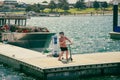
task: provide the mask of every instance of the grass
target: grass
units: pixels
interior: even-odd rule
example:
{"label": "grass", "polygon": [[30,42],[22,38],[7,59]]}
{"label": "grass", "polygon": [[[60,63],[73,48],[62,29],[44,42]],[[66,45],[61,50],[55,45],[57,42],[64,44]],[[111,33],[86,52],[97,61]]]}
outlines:
{"label": "grass", "polygon": [[7,12],[10,14],[25,14],[27,12],[23,11],[19,11],[21,12]]}
{"label": "grass", "polygon": [[[74,13],[79,14],[87,14],[93,12],[94,13],[98,12],[99,13],[103,11],[100,9],[96,10],[93,8],[91,8],[81,9],[72,8],[68,10],[69,13],[74,14]],[[62,9],[55,9],[52,11],[62,13],[65,11]],[[43,11],[46,13],[50,13],[51,11],[52,10],[47,8]],[[109,11],[112,12],[112,7],[108,7],[110,8],[106,8],[105,11]]]}
{"label": "grass", "polygon": [[78,9],[72,8],[74,9],[70,9],[69,12],[72,13],[86,13],[95,12],[96,10],[92,8],[82,9],[84,10],[80,9]]}
{"label": "grass", "polygon": [[[96,13],[102,13],[104,11],[99,8],[100,9],[96,10],[93,8],[80,9],[74,8],[72,8],[67,11],[71,14],[87,14],[91,13],[91,12],[95,14]],[[110,7],[105,9],[105,13],[112,13],[112,8],[113,10],[112,6]],[[64,10],[63,9],[59,9],[57,8],[52,11],[55,12],[64,13]],[[51,12],[51,9],[47,8],[42,12],[49,13]],[[11,13],[20,14],[24,14],[25,12],[26,11],[22,11],[20,12],[13,12]],[[119,10],[120,12],[120,9]]]}

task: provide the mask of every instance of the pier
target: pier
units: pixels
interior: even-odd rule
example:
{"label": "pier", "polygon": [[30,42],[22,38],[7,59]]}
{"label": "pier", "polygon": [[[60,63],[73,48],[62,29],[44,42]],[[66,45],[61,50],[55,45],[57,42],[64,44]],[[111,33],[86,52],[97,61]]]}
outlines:
{"label": "pier", "polygon": [[19,70],[29,75],[33,75],[34,76],[40,80],[59,80],[63,79],[64,80],[66,78],[70,80],[74,80],[80,78],[90,76],[104,75],[115,74],[120,74],[120,52],[113,52],[99,53],[83,54],[79,54],[73,55],[73,61],[67,64],[65,64],[60,61],[57,60],[59,59],[52,57],[47,57],[46,55],[39,52],[34,51],[27,49],[15,46],[7,44],[0,43],[0,62],[1,62],[8,65],[8,66],[12,67],[17,70]]}
{"label": "pier", "polygon": [[113,39],[119,39],[120,41],[120,26],[118,26],[118,14],[119,10],[118,6],[119,8],[118,4],[120,3],[120,0],[114,0],[113,5],[113,32],[108,33],[110,34],[110,38]]}
{"label": "pier", "polygon": [[2,26],[6,24],[10,25],[13,24],[20,26],[26,26],[27,15],[26,17],[26,15],[22,15],[8,14],[0,14],[0,26]]}

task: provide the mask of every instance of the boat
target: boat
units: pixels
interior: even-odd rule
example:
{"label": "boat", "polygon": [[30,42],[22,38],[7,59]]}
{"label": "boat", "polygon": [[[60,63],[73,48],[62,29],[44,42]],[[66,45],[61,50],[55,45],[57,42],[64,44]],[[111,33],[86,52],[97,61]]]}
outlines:
{"label": "boat", "polygon": [[[49,45],[51,41],[52,37],[55,33],[51,33],[46,27],[32,27],[26,26],[26,20],[27,20],[25,16],[17,15],[18,16],[14,15],[15,16],[11,15],[13,16],[8,15],[10,16],[6,15],[2,15],[2,18],[0,15],[0,24],[1,26],[0,31],[1,41],[6,42],[9,44],[21,47],[35,50],[40,51],[42,51],[49,47]],[[10,22],[14,22],[16,24],[11,24]],[[7,30],[6,30],[9,25],[9,28],[11,29]]]}
{"label": "boat", "polygon": [[37,17],[60,17],[60,14],[58,13],[36,13],[32,11],[31,11],[27,13],[28,16]]}
{"label": "boat", "polygon": [[60,17],[60,14],[54,14],[56,13],[51,14],[41,13],[38,15],[41,17]]}

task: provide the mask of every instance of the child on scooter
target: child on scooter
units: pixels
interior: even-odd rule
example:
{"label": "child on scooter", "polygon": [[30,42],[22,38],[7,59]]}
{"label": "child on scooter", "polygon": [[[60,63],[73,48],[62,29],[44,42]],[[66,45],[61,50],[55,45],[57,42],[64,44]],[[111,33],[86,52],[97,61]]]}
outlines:
{"label": "child on scooter", "polygon": [[60,32],[59,34],[60,36],[59,40],[61,52],[59,55],[59,56],[58,60],[61,61],[61,57],[63,56],[64,52],[66,52],[66,60],[68,60],[68,53],[69,55],[67,46],[66,41],[69,41],[72,45],[72,43],[68,38],[64,36],[64,32]]}

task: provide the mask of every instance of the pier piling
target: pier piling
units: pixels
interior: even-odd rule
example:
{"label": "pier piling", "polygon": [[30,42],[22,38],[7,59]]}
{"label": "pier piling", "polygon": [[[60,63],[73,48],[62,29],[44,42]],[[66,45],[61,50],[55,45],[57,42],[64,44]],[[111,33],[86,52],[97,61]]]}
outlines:
{"label": "pier piling", "polygon": [[[12,23],[14,20],[15,25],[22,26],[26,26],[26,23],[27,17],[23,15],[18,15],[14,16],[10,15],[0,15],[0,25],[2,26],[6,24],[11,25],[11,21]],[[24,23],[24,24],[23,25],[23,23]]]}
{"label": "pier piling", "polygon": [[114,2],[114,3],[113,7],[114,5],[113,10],[113,31],[116,32],[116,27],[118,27],[118,2]]}

